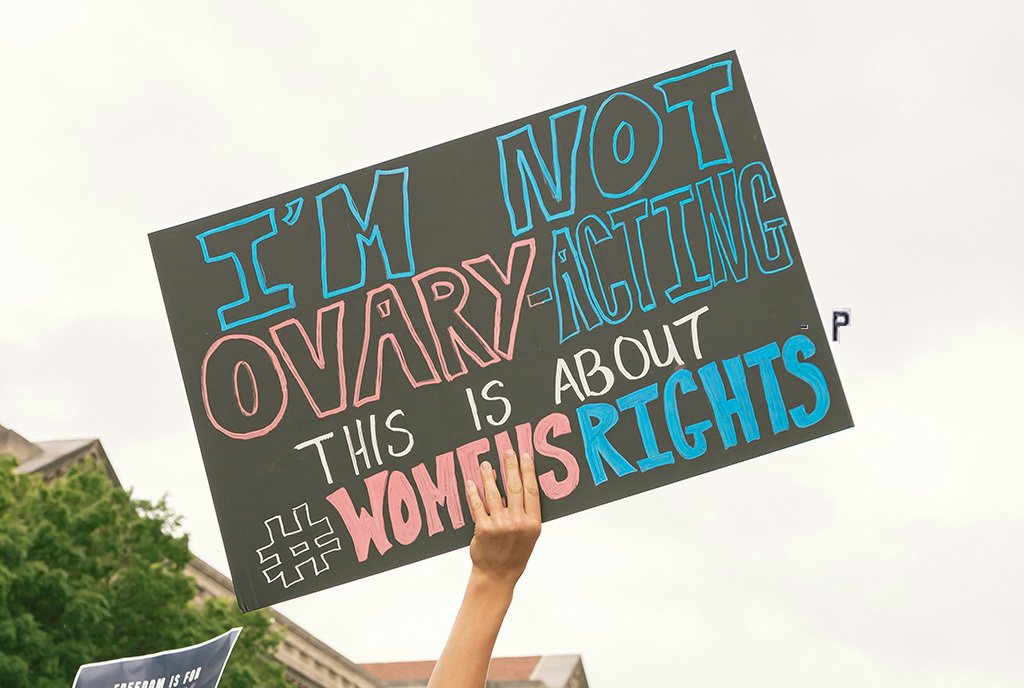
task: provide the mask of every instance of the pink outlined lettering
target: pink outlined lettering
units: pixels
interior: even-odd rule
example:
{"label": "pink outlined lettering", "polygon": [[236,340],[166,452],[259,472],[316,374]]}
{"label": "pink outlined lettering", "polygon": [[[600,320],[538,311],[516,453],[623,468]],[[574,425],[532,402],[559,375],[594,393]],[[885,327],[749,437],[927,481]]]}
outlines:
{"label": "pink outlined lettering", "polygon": [[365,478],[364,483],[367,491],[370,507],[370,511],[360,507],[358,515],[347,489],[343,487],[328,495],[326,499],[335,509],[343,520],[351,538],[358,561],[363,562],[367,560],[371,541],[382,556],[393,546],[386,534],[384,518],[384,506],[385,490],[389,475],[387,470]]}
{"label": "pink outlined lettering", "polygon": [[[366,297],[363,345],[355,384],[356,396],[353,405],[357,407],[380,399],[383,368],[384,343],[389,342],[398,358],[406,378],[414,388],[437,383],[441,381],[433,362],[414,328],[396,288],[388,282],[380,287],[367,292]],[[372,336],[375,336],[376,344],[374,353],[375,373],[372,373],[374,381],[374,392],[369,395],[364,395],[363,380]],[[429,375],[417,378],[410,370],[405,348],[416,348],[422,357],[420,361],[429,371]],[[404,329],[396,327],[388,332],[388,325],[397,323],[394,316],[396,310],[404,324]],[[374,333],[378,326],[384,327],[384,334]],[[399,335],[405,339],[405,347],[399,341]],[[392,302],[396,308],[391,308]]]}
{"label": "pink outlined lettering", "polygon": [[[387,495],[389,515],[395,539],[402,545],[411,544],[419,535],[422,529],[422,517],[420,513],[419,504],[415,491],[405,474],[399,471],[391,471],[387,489]],[[406,513],[408,517],[403,516],[403,505]]]}
{"label": "pink outlined lettering", "polygon": [[[505,271],[501,270],[490,255],[464,260],[461,265],[496,298],[492,348],[502,359],[512,361],[520,315],[536,253],[536,240],[531,238],[515,242],[511,246]],[[505,299],[503,292],[510,292],[515,283],[515,299]],[[503,331],[502,326],[505,322],[511,325]]]}
{"label": "pink outlined lettering", "polygon": [[[219,432],[233,439],[246,440],[264,436],[274,429],[283,418],[288,402],[288,388],[283,369],[275,353],[265,342],[254,336],[243,334],[230,334],[220,338],[211,345],[204,357],[201,369],[201,388],[205,412],[209,421]],[[264,426],[247,432],[236,432],[228,429],[216,418],[210,404],[208,383],[209,367],[212,358],[222,346],[229,342],[242,342],[242,341],[254,343],[266,353],[277,375],[281,393],[280,407],[272,420]],[[246,362],[254,383],[254,396],[253,417],[258,411],[259,385],[250,364]],[[243,407],[238,395],[237,379],[238,365],[233,366],[233,376],[235,399],[240,411]]]}
{"label": "pink outlined lettering", "polygon": [[455,472],[453,452],[446,452],[435,457],[436,484],[432,481],[424,462],[412,467],[412,473],[422,501],[427,522],[428,537],[443,531],[444,527],[438,513],[438,507],[446,505],[453,528],[460,529],[465,525]]}
{"label": "pink outlined lettering", "polygon": [[[480,368],[499,362],[499,358],[476,328],[468,322],[462,312],[469,295],[469,286],[465,277],[455,269],[444,267],[438,267],[423,272],[412,278],[438,357],[445,378],[450,381],[468,372],[463,353],[469,355]],[[439,327],[446,336],[455,361],[450,361],[438,331]],[[428,301],[427,295],[428,286],[431,297]]]}
{"label": "pink outlined lettering", "polygon": [[[240,360],[235,365],[232,377],[233,381],[235,398],[240,412],[246,417],[251,417],[255,415],[258,410],[259,404],[259,390],[256,382],[255,375],[250,364],[244,360]],[[248,409],[243,406],[238,381],[238,376],[239,370],[244,367],[248,374],[253,392],[253,396],[252,407]]]}
{"label": "pink outlined lettering", "polygon": [[561,463],[568,473],[564,479],[558,480],[555,476],[553,469],[538,475],[539,486],[547,497],[554,500],[561,499],[571,494],[578,485],[580,473],[578,462],[575,456],[563,448],[551,444],[548,440],[549,435],[556,437],[571,433],[572,427],[568,417],[561,413],[552,413],[540,420],[535,429],[534,440],[539,454],[552,458]]}
{"label": "pink outlined lettering", "polygon": [[[316,342],[315,348],[302,324],[295,318],[290,319],[269,328],[270,335],[282,358],[318,418],[323,418],[343,411],[347,405],[346,400],[347,394],[343,356],[343,338],[344,300],[318,309],[315,334]],[[308,354],[309,360],[324,375],[335,373],[337,377],[338,399],[336,403],[332,400],[322,405],[315,399],[306,382],[306,377],[315,373],[309,368],[306,376],[301,375],[295,360],[282,338],[284,328],[299,334],[305,349],[298,346],[298,350]],[[327,358],[324,348],[323,326],[325,318],[335,317],[334,336],[328,343],[333,341],[334,349],[332,353],[330,370],[327,364]],[[332,390],[336,388],[332,384],[324,387]]]}

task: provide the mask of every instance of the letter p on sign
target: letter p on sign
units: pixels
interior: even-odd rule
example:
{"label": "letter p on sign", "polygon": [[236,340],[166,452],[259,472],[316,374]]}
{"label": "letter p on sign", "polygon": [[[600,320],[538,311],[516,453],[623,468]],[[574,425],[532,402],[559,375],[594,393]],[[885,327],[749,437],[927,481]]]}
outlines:
{"label": "letter p on sign", "polygon": [[832,337],[832,341],[835,342],[839,340],[839,328],[851,325],[851,309],[847,308],[848,309],[841,309],[833,310]]}

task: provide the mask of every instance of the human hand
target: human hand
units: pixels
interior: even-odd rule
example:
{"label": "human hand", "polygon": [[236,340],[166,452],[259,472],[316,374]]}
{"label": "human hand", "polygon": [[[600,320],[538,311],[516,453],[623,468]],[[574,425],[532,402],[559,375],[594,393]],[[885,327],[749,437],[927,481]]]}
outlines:
{"label": "human hand", "polygon": [[504,504],[496,485],[496,473],[488,461],[481,464],[481,472],[484,500],[480,501],[479,492],[472,481],[466,482],[466,492],[475,527],[470,549],[474,577],[487,584],[494,584],[511,590],[522,574],[541,531],[541,521],[539,491],[533,459],[529,454],[524,454],[521,463],[510,449],[504,454],[507,504]]}

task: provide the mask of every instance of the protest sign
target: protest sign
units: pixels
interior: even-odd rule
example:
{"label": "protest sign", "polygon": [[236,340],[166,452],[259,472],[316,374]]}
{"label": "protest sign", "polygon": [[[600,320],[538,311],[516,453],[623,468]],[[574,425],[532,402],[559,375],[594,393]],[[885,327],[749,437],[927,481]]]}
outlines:
{"label": "protest sign", "polygon": [[76,675],[72,688],[216,688],[241,629],[235,628],[206,642],[188,647],[142,656],[81,665]]}
{"label": "protest sign", "polygon": [[450,142],[151,235],[153,253],[240,605],[247,610],[373,574],[463,546],[472,536],[463,484],[507,448],[535,454],[546,521],[850,427],[852,421],[736,55],[729,53]]}

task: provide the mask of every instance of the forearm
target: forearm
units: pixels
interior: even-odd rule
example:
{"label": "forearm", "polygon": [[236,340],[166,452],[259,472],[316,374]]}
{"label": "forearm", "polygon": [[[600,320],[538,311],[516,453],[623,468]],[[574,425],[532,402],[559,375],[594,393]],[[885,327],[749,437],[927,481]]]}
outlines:
{"label": "forearm", "polygon": [[467,586],[464,598],[449,638],[428,683],[428,688],[481,688],[485,683],[489,660],[501,625],[512,599],[513,583],[494,580],[474,569]]}
{"label": "forearm", "polygon": [[470,550],[473,566],[466,592],[451,633],[428,683],[428,688],[483,688],[492,651],[501,625],[511,603],[514,586],[523,572],[541,529],[539,490],[532,457],[524,455],[521,467],[514,453],[509,451],[505,453],[507,501],[505,505],[496,486],[497,473],[487,461],[481,464],[484,502],[473,481],[466,481],[466,496],[475,525]]}

